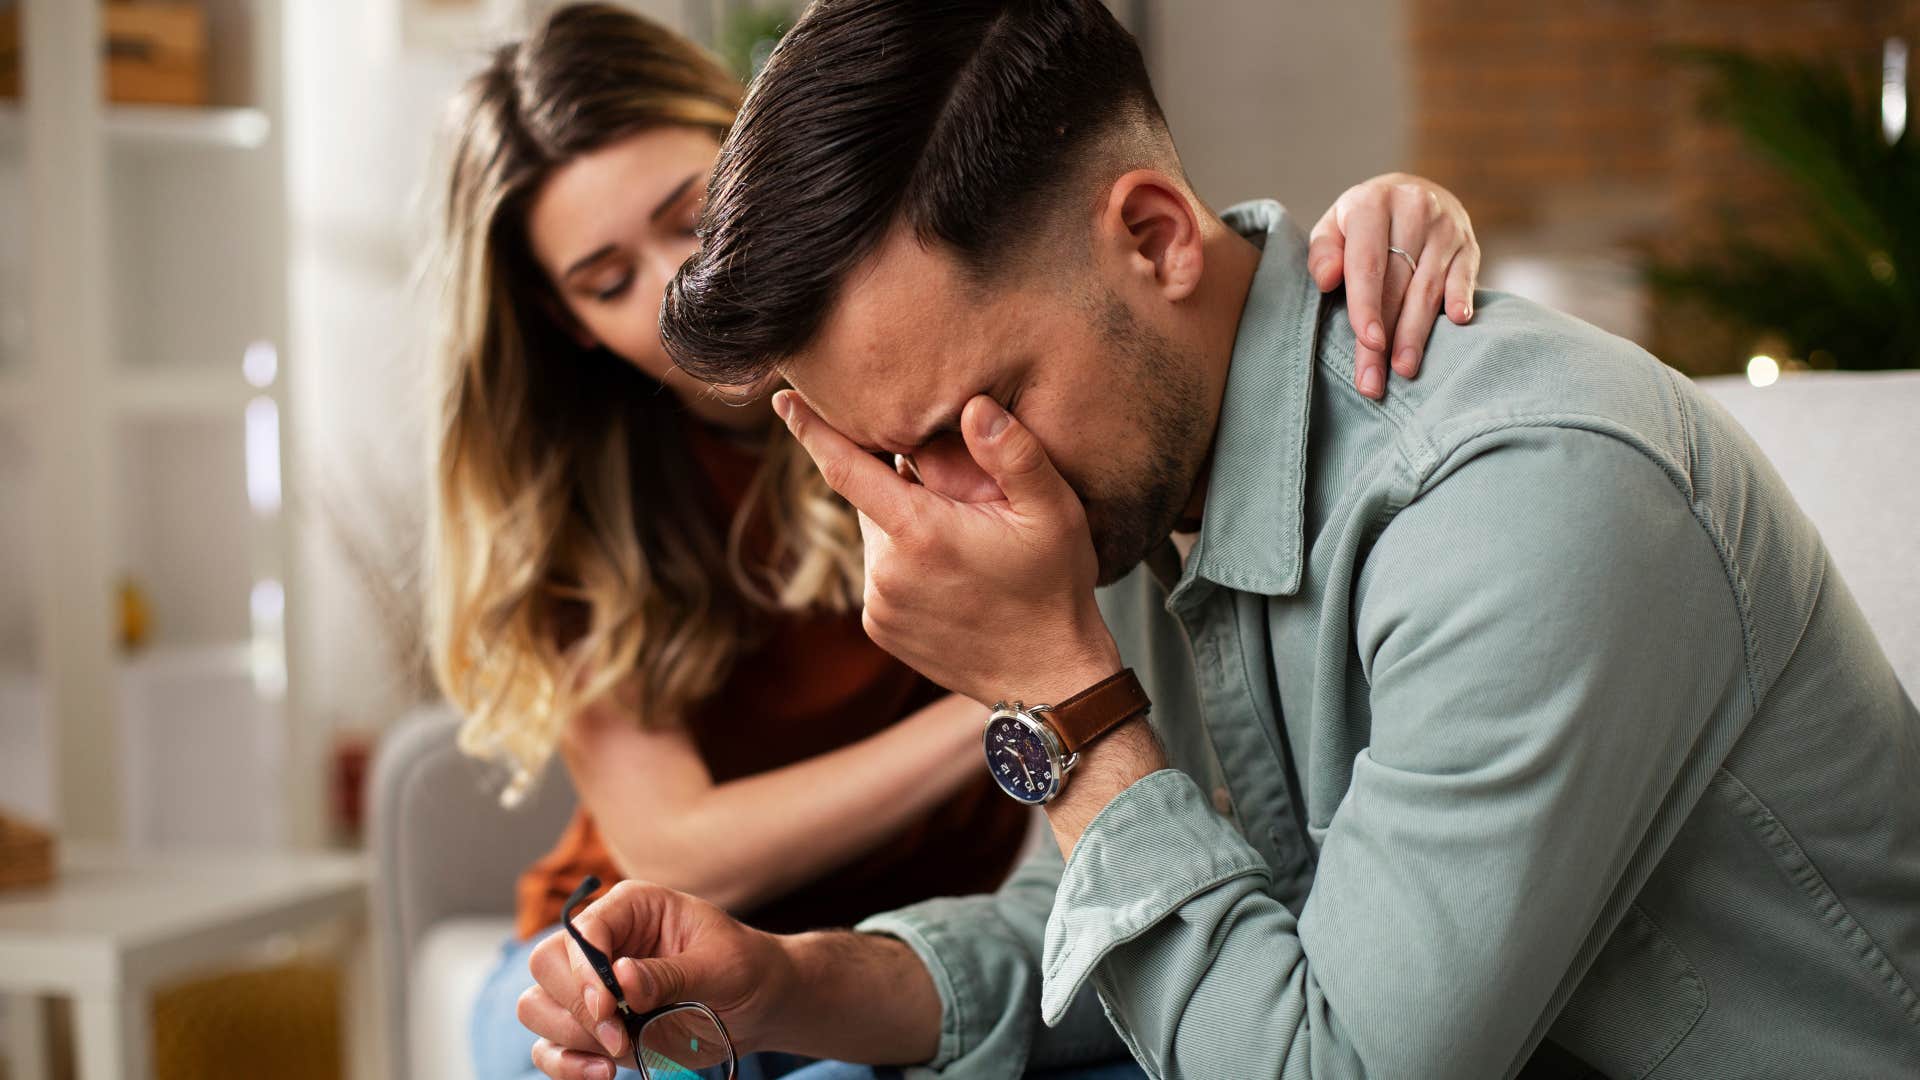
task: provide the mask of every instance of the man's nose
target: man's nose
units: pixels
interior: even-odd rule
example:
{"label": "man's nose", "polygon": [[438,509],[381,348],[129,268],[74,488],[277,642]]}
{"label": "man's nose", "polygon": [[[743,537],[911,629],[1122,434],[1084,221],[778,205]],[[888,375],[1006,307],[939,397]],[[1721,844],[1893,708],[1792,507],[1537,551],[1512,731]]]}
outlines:
{"label": "man's nose", "polygon": [[991,477],[974,462],[959,434],[944,434],[935,438],[908,457],[902,457],[900,470],[911,479],[916,478],[930,490],[959,502],[983,502],[1003,499],[1004,495]]}

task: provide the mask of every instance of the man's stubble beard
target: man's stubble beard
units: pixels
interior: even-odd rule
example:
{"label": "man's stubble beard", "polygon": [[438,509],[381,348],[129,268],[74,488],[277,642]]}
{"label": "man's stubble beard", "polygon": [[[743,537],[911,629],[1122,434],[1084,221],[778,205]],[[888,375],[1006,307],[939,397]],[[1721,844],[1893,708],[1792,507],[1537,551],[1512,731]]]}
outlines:
{"label": "man's stubble beard", "polygon": [[1137,475],[1109,479],[1082,492],[1099,567],[1099,585],[1111,584],[1132,570],[1171,533],[1191,497],[1208,444],[1204,377],[1193,363],[1182,359],[1164,337],[1138,322],[1118,297],[1109,295],[1103,306],[1103,333],[1116,360],[1116,392],[1139,404],[1134,424],[1114,438],[1132,440],[1143,455],[1137,458],[1116,446],[1114,458]]}

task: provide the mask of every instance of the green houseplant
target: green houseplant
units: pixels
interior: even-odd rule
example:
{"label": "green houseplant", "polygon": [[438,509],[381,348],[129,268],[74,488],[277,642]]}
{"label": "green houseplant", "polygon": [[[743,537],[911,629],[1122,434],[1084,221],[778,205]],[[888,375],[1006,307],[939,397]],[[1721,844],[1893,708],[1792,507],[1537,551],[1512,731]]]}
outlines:
{"label": "green houseplant", "polygon": [[720,32],[717,50],[725,61],[744,82],[756,76],[774,47],[795,20],[796,14],[789,5],[752,8],[736,12],[727,19]]}
{"label": "green houseplant", "polygon": [[1920,140],[1909,130],[1890,141],[1883,129],[1878,95],[1862,93],[1861,82],[1837,65],[1694,49],[1679,55],[1708,74],[1705,106],[1734,129],[1759,158],[1786,180],[1805,217],[1801,241],[1789,245],[1760,241],[1738,222],[1728,222],[1716,255],[1689,261],[1655,262],[1649,268],[1649,283],[1665,297],[1699,304],[1742,329],[1783,340],[1794,355],[1844,369],[1879,369],[1920,365]]}

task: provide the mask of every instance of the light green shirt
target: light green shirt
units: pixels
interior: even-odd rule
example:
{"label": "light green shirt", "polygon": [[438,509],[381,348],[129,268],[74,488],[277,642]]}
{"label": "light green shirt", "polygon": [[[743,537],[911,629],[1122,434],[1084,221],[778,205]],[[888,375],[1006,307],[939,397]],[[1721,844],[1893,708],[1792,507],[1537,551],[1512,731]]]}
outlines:
{"label": "light green shirt", "polygon": [[1305,270],[1305,243],[1275,202],[1237,206],[1226,220],[1265,247],[1232,355],[1201,533],[1184,567],[1168,546],[1100,597],[1109,627],[1156,702],[1151,720],[1173,764],[1124,790],[1090,824],[1065,867],[1051,845],[995,896],[930,901],[862,924],[905,940],[929,966],[944,1006],[936,1074],[987,1079],[1130,1051],[1156,1078],[1512,1076],[1547,1038],[1611,1077],[1920,1077],[1920,719],[1807,521],[1759,452],[1720,408],[1636,346],[1522,299],[1483,293],[1470,327],[1437,324],[1422,376],[1375,404],[1352,390],[1354,341],[1339,299],[1321,297]]}

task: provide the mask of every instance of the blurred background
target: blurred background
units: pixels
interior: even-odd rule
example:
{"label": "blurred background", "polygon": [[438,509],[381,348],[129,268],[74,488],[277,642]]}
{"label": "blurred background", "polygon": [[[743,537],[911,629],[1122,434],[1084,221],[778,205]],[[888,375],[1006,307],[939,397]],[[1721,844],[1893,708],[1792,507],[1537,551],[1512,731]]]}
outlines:
{"label": "blurred background", "polygon": [[[35,881],[52,851],[90,853],[53,888],[99,884],[98,923],[171,888],[208,933],[236,932],[238,917],[193,893],[259,886],[280,916],[243,926],[268,944],[218,955],[174,921],[152,932],[179,945],[164,979],[108,972],[107,1014],[41,1004],[83,994],[51,974],[3,982],[12,1077],[65,1074],[68,1034],[153,1042],[86,1075],[226,1075],[193,1055],[192,1031],[234,1033],[195,1016],[243,1017],[248,1031],[296,1031],[315,1048],[298,1063],[233,1075],[388,1075],[391,1033],[354,987],[366,983],[363,836],[369,752],[385,730],[434,697],[420,640],[419,566],[426,486],[423,416],[430,284],[418,280],[442,106],[486,46],[550,6],[516,0],[0,0],[0,886]],[[1336,4],[1253,0],[1113,0],[1111,7],[1139,36],[1194,183],[1213,205],[1274,195],[1308,224],[1350,183],[1401,168],[1449,185],[1473,214],[1487,256],[1481,283],[1551,303],[1641,343],[1690,375],[1740,374],[1758,388],[1809,370],[1909,368],[1920,360],[1920,138],[1908,131],[1910,48],[1920,37],[1917,0],[1365,0]],[[753,70],[795,6],[711,0],[648,0],[631,5]],[[33,885],[0,895],[0,947],[58,939],[80,956],[96,931],[72,905]],[[127,877],[127,868],[176,868],[219,852],[189,883]],[[347,927],[313,940],[309,923]]]}

